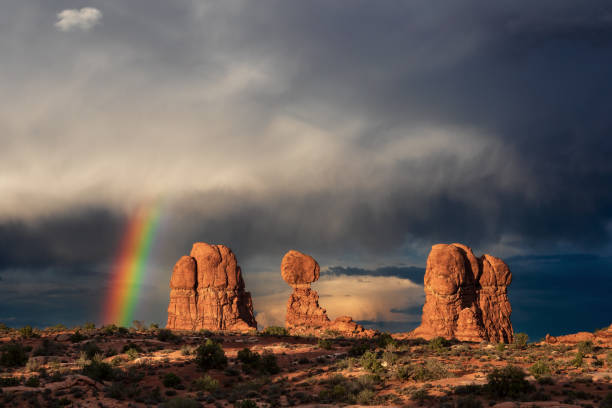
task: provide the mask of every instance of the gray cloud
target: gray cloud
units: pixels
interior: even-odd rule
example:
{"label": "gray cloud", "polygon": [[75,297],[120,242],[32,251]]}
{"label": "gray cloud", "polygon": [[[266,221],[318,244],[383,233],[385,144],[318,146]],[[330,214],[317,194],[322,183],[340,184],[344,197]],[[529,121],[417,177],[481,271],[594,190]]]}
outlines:
{"label": "gray cloud", "polygon": [[0,53],[3,57],[0,95],[0,268],[56,268],[57,279],[69,273],[106,273],[127,216],[142,201],[162,199],[166,223],[153,261],[160,288],[172,263],[197,240],[229,244],[243,263],[260,273],[277,271],[283,252],[293,247],[314,254],[322,265],[356,265],[342,273],[382,276],[381,265],[423,265],[430,246],[437,242],[467,242],[477,251],[503,256],[570,251],[610,252],[612,224],[612,144],[610,140],[612,92],[608,69],[612,64],[612,7],[606,2],[471,2],[353,3],[351,7],[324,2],[246,1],[202,2],[91,1],[89,6],[104,11],[104,24],[96,25],[94,34],[67,35],[50,26],[58,11],[73,7],[62,0],[7,3],[0,17]]}
{"label": "gray cloud", "polygon": [[98,9],[91,7],[84,7],[80,9],[66,9],[58,13],[57,14],[57,19],[55,26],[61,31],[69,31],[77,29],[87,31],[89,30],[99,23],[102,17],[102,13]]}

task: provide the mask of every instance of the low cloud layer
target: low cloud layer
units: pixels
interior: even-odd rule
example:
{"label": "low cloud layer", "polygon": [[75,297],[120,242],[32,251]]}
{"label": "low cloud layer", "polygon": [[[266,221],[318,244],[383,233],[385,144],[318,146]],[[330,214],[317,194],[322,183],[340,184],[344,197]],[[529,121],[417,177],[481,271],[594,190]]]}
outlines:
{"label": "low cloud layer", "polygon": [[78,29],[88,31],[101,21],[102,17],[102,13],[98,9],[91,7],[84,7],[80,9],[66,9],[58,13],[57,14],[57,19],[55,26],[61,31],[70,31]]}

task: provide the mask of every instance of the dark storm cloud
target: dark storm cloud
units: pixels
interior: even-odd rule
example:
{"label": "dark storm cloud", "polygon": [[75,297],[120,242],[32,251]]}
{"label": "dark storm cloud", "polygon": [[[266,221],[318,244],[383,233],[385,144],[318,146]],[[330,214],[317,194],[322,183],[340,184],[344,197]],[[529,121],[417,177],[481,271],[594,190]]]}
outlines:
{"label": "dark storm cloud", "polygon": [[[243,266],[263,256],[260,270],[277,270],[283,253],[293,247],[313,254],[324,265],[357,265],[328,269],[349,276],[396,276],[423,281],[417,270],[370,267],[383,264],[424,265],[428,247],[437,242],[462,242],[497,255],[582,251],[609,252],[612,223],[612,119],[612,7],[608,1],[480,2],[353,2],[350,6],[324,1],[198,2],[90,1],[104,16],[88,31],[60,32],[53,26],[58,12],[77,6],[67,1],[54,1],[7,2],[0,14],[0,54],[4,63],[0,79],[0,196],[0,275],[4,288],[10,271],[26,270],[52,281],[82,274],[107,275],[128,209],[155,196],[166,198],[165,225],[156,254],[159,269],[165,271],[197,240],[231,245]],[[548,276],[548,260],[512,258],[515,290],[527,300]],[[568,293],[573,272],[595,271],[595,283],[611,275],[605,259],[564,259],[560,265],[574,265],[558,283],[558,293]],[[589,294],[588,279],[573,286]],[[526,313],[517,295],[519,323]],[[563,298],[550,295],[558,306]]]}
{"label": "dark storm cloud", "polygon": [[369,269],[354,267],[330,266],[321,273],[335,275],[362,276],[393,276],[411,280],[413,282],[419,284],[423,281],[426,268],[410,266],[387,266],[374,269]]}

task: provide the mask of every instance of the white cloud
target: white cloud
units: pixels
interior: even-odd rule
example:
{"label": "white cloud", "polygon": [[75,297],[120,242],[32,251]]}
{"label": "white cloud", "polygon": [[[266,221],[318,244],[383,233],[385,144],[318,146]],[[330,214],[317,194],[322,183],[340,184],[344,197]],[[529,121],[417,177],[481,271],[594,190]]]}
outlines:
{"label": "white cloud", "polygon": [[60,12],[57,15],[58,21],[54,24],[58,29],[65,32],[70,31],[75,29],[79,29],[87,31],[100,22],[102,14],[98,9],[91,7],[84,7],[79,10],[77,9],[67,9]]}

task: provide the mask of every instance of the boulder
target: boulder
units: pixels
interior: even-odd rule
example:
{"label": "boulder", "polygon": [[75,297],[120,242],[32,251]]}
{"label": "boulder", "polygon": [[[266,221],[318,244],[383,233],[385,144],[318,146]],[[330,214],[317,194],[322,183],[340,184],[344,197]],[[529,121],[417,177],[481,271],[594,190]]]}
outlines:
{"label": "boulder", "polygon": [[253,313],[253,308],[250,293],[245,291],[245,287],[236,258],[231,249],[223,245],[211,245],[206,243],[198,242],[193,245],[190,255],[181,257],[175,265],[170,281],[170,300],[168,310],[168,317],[167,328],[179,330],[213,330],[236,331],[244,332],[256,329],[257,325]]}
{"label": "boulder", "polygon": [[507,265],[500,259],[487,254],[477,258],[469,247],[462,244],[438,244],[433,246],[427,260],[427,265],[424,281],[426,300],[423,309],[421,325],[410,333],[411,337],[421,337],[427,339],[440,336],[448,339],[453,338],[463,341],[511,342],[513,338],[513,330],[510,320],[511,308],[507,295],[507,286],[511,283],[512,275]]}

